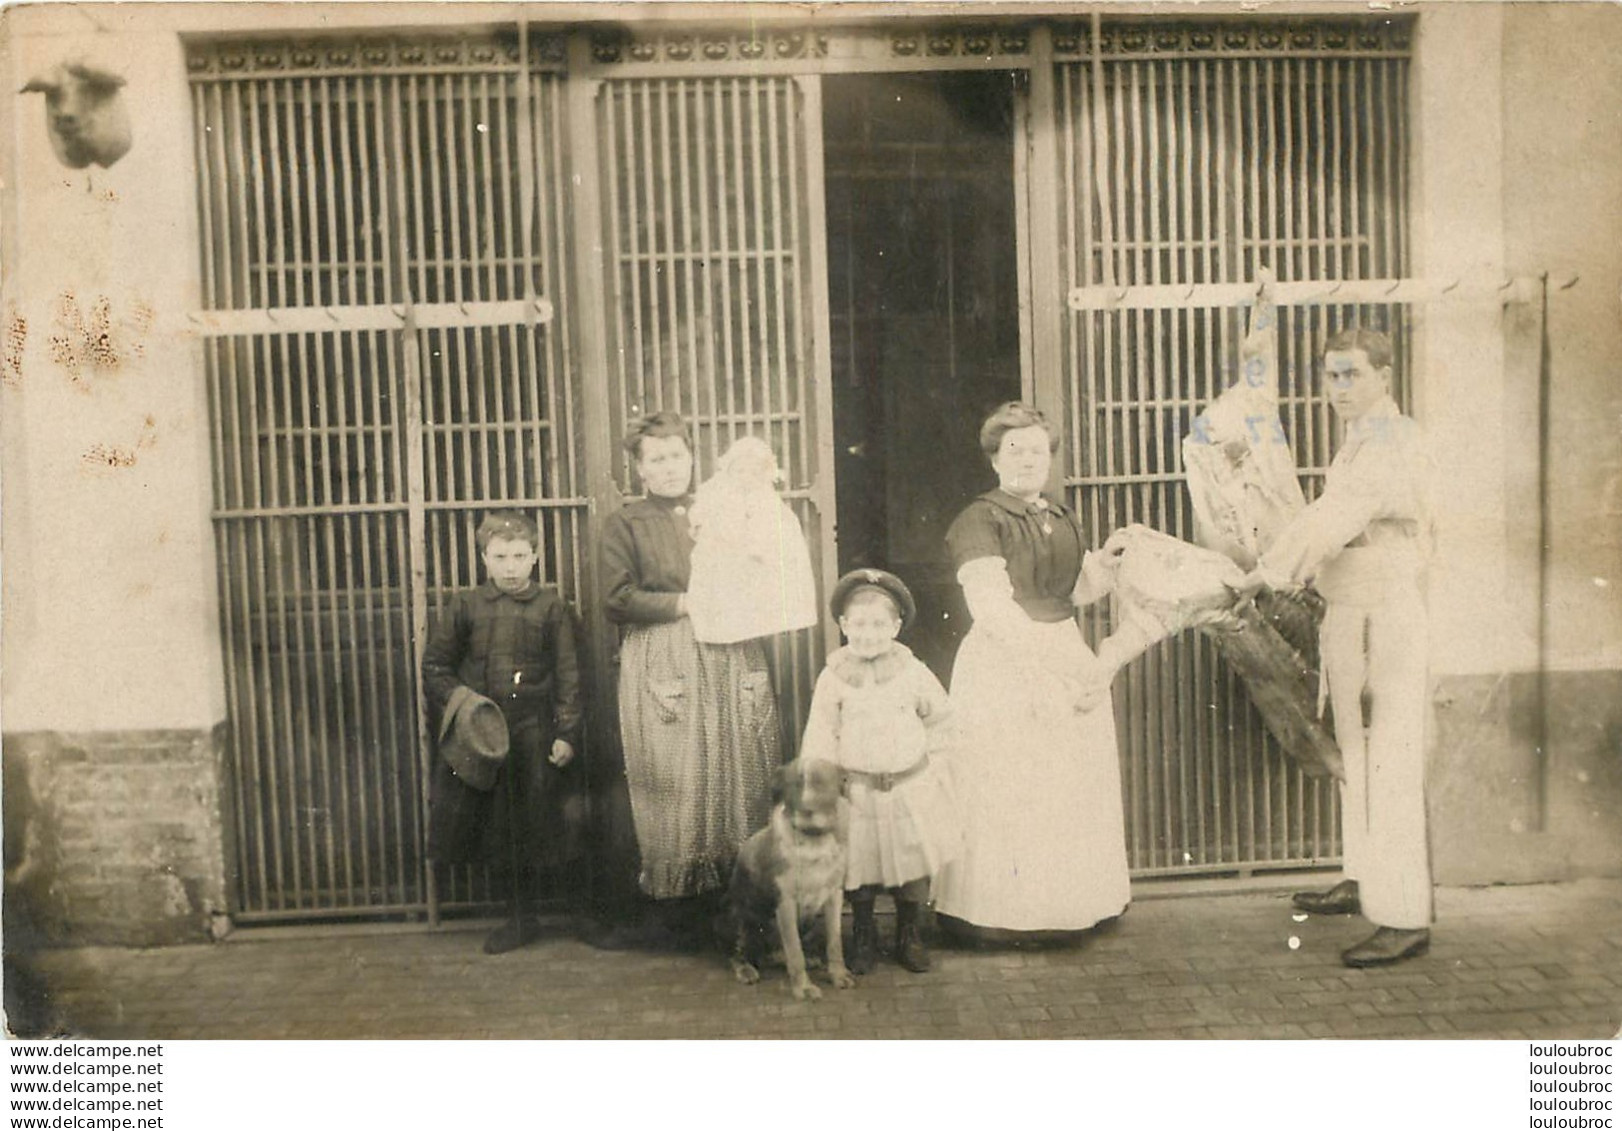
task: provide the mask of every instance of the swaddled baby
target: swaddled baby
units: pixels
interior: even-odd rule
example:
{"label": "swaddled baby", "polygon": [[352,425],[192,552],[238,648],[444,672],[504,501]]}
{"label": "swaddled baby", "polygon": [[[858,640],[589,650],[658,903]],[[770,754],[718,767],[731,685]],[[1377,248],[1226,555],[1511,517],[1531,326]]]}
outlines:
{"label": "swaddled baby", "polygon": [[719,459],[715,475],[697,489],[690,516],[694,540],[687,606],[696,639],[703,643],[731,643],[809,627],[819,622],[809,553],[797,518],[777,493],[778,469],[770,446],[755,437],[742,437]]}

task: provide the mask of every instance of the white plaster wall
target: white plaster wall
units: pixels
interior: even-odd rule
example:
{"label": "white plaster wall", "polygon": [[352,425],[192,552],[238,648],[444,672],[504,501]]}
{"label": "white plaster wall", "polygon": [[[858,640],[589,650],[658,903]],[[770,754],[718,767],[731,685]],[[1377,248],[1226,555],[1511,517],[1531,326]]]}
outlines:
{"label": "white plaster wall", "polygon": [[[1622,667],[1622,64],[1622,4],[1513,5],[1505,12],[1504,77],[1506,246],[1512,271],[1529,274],[1550,272],[1551,459],[1550,463],[1553,566],[1549,582],[1549,667],[1578,669]],[[1522,532],[1512,564],[1520,573],[1535,565],[1536,529]],[[1535,361],[1537,318],[1520,328]],[[1535,395],[1525,398],[1535,412]]]}
{"label": "white plaster wall", "polygon": [[[198,307],[198,239],[190,107],[179,39],[169,32],[108,34],[58,11],[34,25],[23,8],[5,12],[5,52],[12,80],[5,88],[7,232],[3,305],[9,357],[0,398],[5,493],[0,525],[5,581],[0,703],[5,730],[95,731],[209,727],[224,716],[210,523],[208,425],[200,346],[183,332],[184,313]],[[70,170],[59,164],[49,146],[42,95],[14,93],[29,76],[75,54],[87,56],[123,73],[134,126],[134,147],[110,169]]]}
{"label": "white plaster wall", "polygon": [[[1514,410],[1511,388],[1528,374],[1509,372],[1505,344],[1505,310],[1500,302],[1490,299],[1436,302],[1416,312],[1419,332],[1415,411],[1427,430],[1437,462],[1438,544],[1431,576],[1432,668],[1436,674],[1484,673],[1530,668],[1535,662],[1533,604],[1508,567],[1508,514],[1512,490],[1525,471],[1509,454],[1525,443],[1525,423]],[[1505,279],[1502,170],[1502,7],[1488,4],[1436,4],[1422,8],[1413,69],[1414,181],[1411,201],[1416,274],[1433,279]]]}
{"label": "white plaster wall", "polygon": [[1612,4],[1466,4],[1423,7],[1416,56],[1416,270],[1431,278],[1551,276],[1549,322],[1551,371],[1550,504],[1551,528],[1546,653],[1539,655],[1538,395],[1541,312],[1533,304],[1437,304],[1423,314],[1418,411],[1429,429],[1438,457],[1442,529],[1432,595],[1434,668],[1443,675],[1537,669],[1588,670],[1622,666],[1622,288],[1622,72],[1614,62],[1622,48],[1622,7]]}

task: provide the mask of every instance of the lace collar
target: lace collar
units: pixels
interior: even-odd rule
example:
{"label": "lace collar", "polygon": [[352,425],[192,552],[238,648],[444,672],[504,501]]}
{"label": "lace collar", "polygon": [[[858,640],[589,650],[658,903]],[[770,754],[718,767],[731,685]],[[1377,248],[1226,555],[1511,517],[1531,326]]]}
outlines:
{"label": "lace collar", "polygon": [[826,665],[841,681],[850,686],[860,688],[872,683],[882,685],[889,682],[906,670],[914,656],[906,645],[895,641],[886,652],[872,659],[863,658],[845,645],[829,655]]}

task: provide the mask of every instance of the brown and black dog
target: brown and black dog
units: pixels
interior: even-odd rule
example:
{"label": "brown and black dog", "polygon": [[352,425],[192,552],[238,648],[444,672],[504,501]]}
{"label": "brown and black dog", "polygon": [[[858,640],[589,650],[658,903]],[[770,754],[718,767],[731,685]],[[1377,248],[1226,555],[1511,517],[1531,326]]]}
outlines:
{"label": "brown and black dog", "polygon": [[778,769],[773,780],[774,806],[767,826],[750,837],[741,848],[731,880],[729,900],[737,931],[732,967],[738,980],[746,984],[758,983],[770,933],[774,927],[782,945],[791,994],[798,999],[817,999],[822,995],[807,974],[800,928],[820,914],[826,938],[827,968],[833,986],[843,989],[856,985],[845,965],[840,931],[845,879],[846,816],[840,770],[829,762],[797,760]]}

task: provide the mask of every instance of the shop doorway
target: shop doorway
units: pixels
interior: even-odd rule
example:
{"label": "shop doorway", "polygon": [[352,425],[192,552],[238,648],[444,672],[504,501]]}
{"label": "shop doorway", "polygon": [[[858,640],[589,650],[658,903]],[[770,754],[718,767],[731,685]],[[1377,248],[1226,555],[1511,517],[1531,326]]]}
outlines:
{"label": "shop doorway", "polygon": [[944,541],[957,511],[995,482],[977,443],[978,427],[992,406],[1021,396],[1019,282],[1014,158],[1017,76],[995,71],[833,76],[824,79],[823,113],[839,569],[879,566],[901,575],[917,597],[920,615],[905,639],[944,682],[968,620]]}

